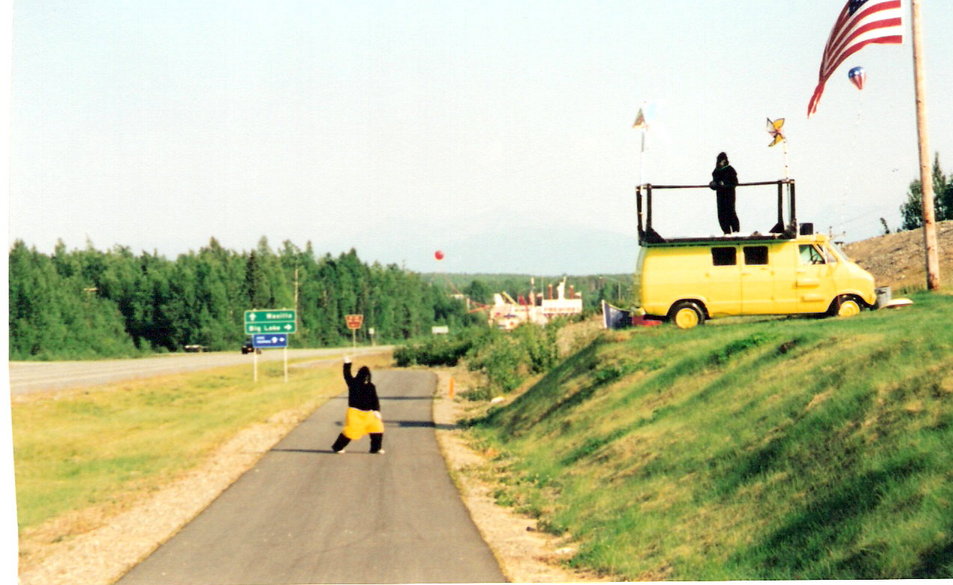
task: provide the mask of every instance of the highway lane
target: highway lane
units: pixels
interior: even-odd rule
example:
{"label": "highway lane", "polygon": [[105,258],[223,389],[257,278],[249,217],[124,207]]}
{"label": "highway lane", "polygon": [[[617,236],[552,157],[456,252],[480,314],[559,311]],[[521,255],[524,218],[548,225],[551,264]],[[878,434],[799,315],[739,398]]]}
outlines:
{"label": "highway lane", "polygon": [[[173,354],[143,358],[89,361],[9,362],[11,394],[15,395],[44,391],[102,384],[130,379],[141,378],[234,365],[247,364],[252,369],[253,355],[234,352]],[[308,357],[323,358],[337,357],[345,353],[356,355],[390,350],[389,346],[356,348],[288,349],[288,360]],[[283,359],[282,350],[265,350],[257,357],[261,361],[279,361]]]}
{"label": "highway lane", "polygon": [[386,426],[383,455],[368,454],[368,437],[350,444],[345,454],[335,454],[328,449],[340,430],[346,403],[346,394],[331,400],[290,433],[203,512],[144,561],[129,571],[116,585],[247,584],[501,582],[505,579],[496,561],[477,531],[451,482],[435,438],[431,404],[436,382],[434,374],[421,371],[383,371],[374,373]]}

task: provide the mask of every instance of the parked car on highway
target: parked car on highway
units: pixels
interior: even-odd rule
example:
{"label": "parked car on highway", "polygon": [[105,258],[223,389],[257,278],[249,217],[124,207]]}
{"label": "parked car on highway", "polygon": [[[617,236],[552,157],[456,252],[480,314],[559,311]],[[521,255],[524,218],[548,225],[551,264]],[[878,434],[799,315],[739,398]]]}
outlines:
{"label": "parked car on highway", "polygon": [[241,351],[243,355],[254,352],[260,354],[261,350],[254,347],[251,337],[245,339],[245,341],[242,346]]}

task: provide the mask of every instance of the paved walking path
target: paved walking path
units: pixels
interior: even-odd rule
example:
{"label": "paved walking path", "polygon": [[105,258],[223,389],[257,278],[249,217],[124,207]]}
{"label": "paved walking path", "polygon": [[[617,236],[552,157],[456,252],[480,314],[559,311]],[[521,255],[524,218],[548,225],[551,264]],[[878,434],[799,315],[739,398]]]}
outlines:
{"label": "paved walking path", "polygon": [[369,439],[352,442],[345,454],[334,454],[329,447],[342,428],[347,394],[331,400],[286,437],[184,529],[119,581],[119,585],[227,585],[342,583],[504,582],[504,577],[496,561],[476,529],[449,478],[435,439],[431,405],[436,379],[432,372],[382,371],[374,374],[386,426],[383,455],[368,455]]}

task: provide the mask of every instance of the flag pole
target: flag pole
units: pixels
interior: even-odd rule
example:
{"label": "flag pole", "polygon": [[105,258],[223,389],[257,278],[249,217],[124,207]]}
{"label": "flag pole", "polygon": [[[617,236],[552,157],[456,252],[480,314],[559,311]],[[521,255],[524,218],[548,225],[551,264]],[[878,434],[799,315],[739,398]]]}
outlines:
{"label": "flag pole", "polygon": [[641,134],[639,161],[639,180],[638,185],[641,186],[644,182],[644,169],[645,145],[647,125],[644,114],[643,107],[639,108],[633,127],[639,129]]}
{"label": "flag pole", "polygon": [[639,185],[642,185],[644,182],[644,168],[645,146],[646,130],[644,124],[641,128],[641,147],[640,151],[639,172]]}
{"label": "flag pole", "polygon": [[920,0],[911,0],[911,16],[917,123],[922,201],[922,212],[924,243],[926,254],[926,274],[928,290],[939,290],[940,284],[938,249],[935,219],[933,185],[930,160],[928,133],[926,118],[925,83],[924,78],[920,21]]}
{"label": "flag pole", "polygon": [[784,173],[784,178],[789,179],[790,177],[788,159],[788,147],[787,140],[786,137],[783,141],[783,151]]}

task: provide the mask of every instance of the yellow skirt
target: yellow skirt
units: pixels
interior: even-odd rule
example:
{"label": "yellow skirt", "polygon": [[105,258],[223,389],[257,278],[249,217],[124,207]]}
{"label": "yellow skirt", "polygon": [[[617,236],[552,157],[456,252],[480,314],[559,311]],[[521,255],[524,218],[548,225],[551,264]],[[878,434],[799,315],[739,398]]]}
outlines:
{"label": "yellow skirt", "polygon": [[360,439],[365,435],[371,433],[384,433],[384,426],[382,420],[376,415],[374,411],[365,411],[349,407],[346,412],[345,426],[342,433],[349,439],[354,440]]}

